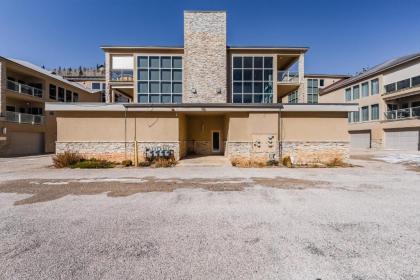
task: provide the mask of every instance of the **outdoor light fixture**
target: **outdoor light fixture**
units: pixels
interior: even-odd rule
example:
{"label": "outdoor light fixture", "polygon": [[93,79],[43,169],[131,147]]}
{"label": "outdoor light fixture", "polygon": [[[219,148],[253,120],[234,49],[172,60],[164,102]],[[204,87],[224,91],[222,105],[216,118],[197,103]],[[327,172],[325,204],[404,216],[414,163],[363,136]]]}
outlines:
{"label": "outdoor light fixture", "polygon": [[197,90],[194,88],[193,87],[191,91],[193,94],[197,94]]}
{"label": "outdoor light fixture", "polygon": [[222,93],[222,89],[221,88],[217,88],[216,92],[218,93],[216,94],[221,94]]}

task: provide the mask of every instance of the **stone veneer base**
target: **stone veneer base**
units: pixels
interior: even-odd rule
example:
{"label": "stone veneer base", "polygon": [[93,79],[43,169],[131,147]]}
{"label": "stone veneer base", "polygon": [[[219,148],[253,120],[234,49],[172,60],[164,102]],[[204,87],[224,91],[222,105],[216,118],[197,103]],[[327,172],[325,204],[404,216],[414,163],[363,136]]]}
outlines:
{"label": "stone veneer base", "polygon": [[[93,157],[101,159],[105,159],[119,162],[126,159],[134,160],[134,142],[56,142],[56,155],[67,151],[79,153],[81,155],[87,157]],[[152,149],[166,149],[173,150],[175,155],[175,159],[179,161],[180,155],[180,142],[138,142],[138,155],[139,161],[143,161],[145,158],[145,153],[147,148]]]}
{"label": "stone veneer base", "polygon": [[324,163],[330,162],[335,159],[339,159],[345,161],[349,160],[349,142],[327,141],[308,141],[304,142],[296,141],[286,141],[279,144],[280,148],[281,157],[290,156],[292,160],[292,163],[297,164]]}

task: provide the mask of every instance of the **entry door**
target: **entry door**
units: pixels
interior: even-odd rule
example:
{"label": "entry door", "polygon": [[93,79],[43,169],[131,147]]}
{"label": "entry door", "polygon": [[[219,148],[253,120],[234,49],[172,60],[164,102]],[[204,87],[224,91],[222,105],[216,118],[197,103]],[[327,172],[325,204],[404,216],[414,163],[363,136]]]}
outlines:
{"label": "entry door", "polygon": [[220,131],[212,131],[212,152],[220,152]]}

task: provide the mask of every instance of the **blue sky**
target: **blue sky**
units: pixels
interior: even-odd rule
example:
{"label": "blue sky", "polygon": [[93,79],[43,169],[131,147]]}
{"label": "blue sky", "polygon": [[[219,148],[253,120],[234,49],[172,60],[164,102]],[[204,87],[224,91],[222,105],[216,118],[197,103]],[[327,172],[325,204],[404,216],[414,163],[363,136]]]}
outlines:
{"label": "blue sky", "polygon": [[183,10],[226,10],[228,15],[228,45],[261,45],[306,46],[311,47],[305,58],[306,73],[334,73],[353,74],[364,67],[371,67],[388,59],[409,53],[420,52],[420,1],[411,0],[389,1],[365,1],[354,0],[350,1],[262,0],[151,0],[147,1],[69,0],[2,0],[1,8],[4,12],[0,18],[0,55],[10,57],[23,59],[48,68],[63,66],[67,67],[92,66],[103,62],[104,56],[99,46],[108,44],[119,45],[183,45]]}

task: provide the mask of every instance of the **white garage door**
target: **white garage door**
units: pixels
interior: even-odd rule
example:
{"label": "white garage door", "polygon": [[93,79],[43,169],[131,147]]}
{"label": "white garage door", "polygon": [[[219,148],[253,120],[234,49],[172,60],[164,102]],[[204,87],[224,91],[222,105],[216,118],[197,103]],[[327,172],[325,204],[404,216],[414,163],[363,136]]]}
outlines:
{"label": "white garage door", "polygon": [[368,132],[365,132],[361,133],[352,133],[350,134],[351,142],[351,148],[364,149],[369,149],[370,147],[370,133]]}
{"label": "white garage door", "polygon": [[386,149],[408,150],[413,151],[418,151],[419,149],[419,131],[411,131],[405,130],[407,131],[386,131],[385,134],[385,145]]}
{"label": "white garage door", "polygon": [[29,132],[10,132],[6,135],[8,136],[9,152],[11,156],[29,155],[36,154],[42,154],[44,151],[44,137],[43,133]]}

